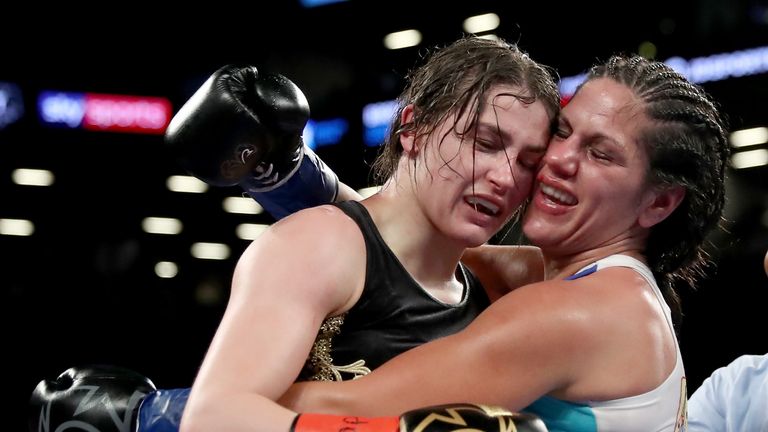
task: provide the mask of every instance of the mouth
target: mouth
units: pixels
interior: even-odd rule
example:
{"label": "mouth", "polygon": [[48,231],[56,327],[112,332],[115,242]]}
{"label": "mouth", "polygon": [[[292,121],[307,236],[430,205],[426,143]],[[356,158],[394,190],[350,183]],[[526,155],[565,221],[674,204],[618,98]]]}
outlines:
{"label": "mouth", "polygon": [[567,205],[574,205],[578,203],[578,200],[575,196],[564,190],[555,188],[555,187],[541,183],[540,188],[541,193],[549,200],[556,204]]}
{"label": "mouth", "polygon": [[471,206],[477,211],[484,214],[491,216],[495,216],[499,215],[501,209],[499,205],[497,205],[490,201],[477,196],[470,196],[465,198],[465,202]]}

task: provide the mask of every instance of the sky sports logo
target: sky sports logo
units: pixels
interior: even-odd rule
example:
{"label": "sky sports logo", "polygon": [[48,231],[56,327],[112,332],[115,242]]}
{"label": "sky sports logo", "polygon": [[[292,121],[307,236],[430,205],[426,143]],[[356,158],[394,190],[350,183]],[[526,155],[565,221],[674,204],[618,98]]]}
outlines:
{"label": "sky sports logo", "polygon": [[172,116],[172,107],[170,101],[164,98],[88,93],[81,93],[50,91],[40,92],[37,102],[39,115],[41,122],[47,125],[69,128],[80,128],[88,130],[154,134],[163,134]]}

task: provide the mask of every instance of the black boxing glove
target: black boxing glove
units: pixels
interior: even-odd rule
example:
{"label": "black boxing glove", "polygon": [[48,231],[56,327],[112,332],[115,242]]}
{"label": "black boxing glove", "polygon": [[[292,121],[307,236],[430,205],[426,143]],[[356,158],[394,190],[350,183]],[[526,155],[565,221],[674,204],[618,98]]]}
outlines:
{"label": "black boxing glove", "polygon": [[218,69],[183,106],[172,119],[165,133],[165,143],[183,168],[192,175],[211,185],[220,186],[239,185],[277,219],[301,209],[334,201],[338,192],[338,177],[303,143],[302,134],[309,117],[309,107],[305,96],[293,82],[280,75],[263,75],[254,67],[240,67],[229,65]]}
{"label": "black boxing glove", "polygon": [[547,428],[541,419],[534,415],[525,413],[513,413],[503,408],[472,404],[448,404],[411,410],[398,417],[374,417],[370,418],[353,416],[316,414],[299,414],[294,421],[290,432],[333,432],[344,431],[367,432],[444,432],[465,431],[508,432],[547,432]]}
{"label": "black boxing glove", "polygon": [[78,430],[96,432],[178,432],[180,421],[189,393],[189,389],[157,390],[150,379],[129,369],[105,365],[70,368],[53,380],[42,380],[31,394],[28,426],[30,432],[49,432],[69,430]]}
{"label": "black boxing glove", "polygon": [[135,422],[141,402],[148,394],[156,389],[153,383],[148,378],[130,370],[108,366],[71,367],[54,380],[42,380],[33,392],[30,399],[29,428],[31,432],[43,432],[59,430],[63,426],[73,429],[122,432],[131,432],[136,430]]}

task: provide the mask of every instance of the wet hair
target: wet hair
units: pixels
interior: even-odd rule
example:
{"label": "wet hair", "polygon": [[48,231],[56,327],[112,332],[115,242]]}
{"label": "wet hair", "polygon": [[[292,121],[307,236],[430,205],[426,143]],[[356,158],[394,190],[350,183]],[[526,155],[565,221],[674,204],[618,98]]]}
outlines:
{"label": "wet hair", "polygon": [[[559,110],[559,94],[552,70],[534,61],[517,47],[502,40],[490,40],[473,37],[464,37],[451,44],[433,52],[422,66],[410,72],[406,77],[406,87],[398,98],[398,107],[379,155],[373,165],[373,174],[378,183],[386,182],[394,173],[403,150],[399,138],[401,133],[414,132],[417,138],[428,137],[452,114],[462,114],[467,110],[474,110],[465,130],[460,132],[454,123],[453,131],[461,137],[468,131],[473,130],[482,109],[487,92],[494,86],[501,84],[520,87],[522,93],[514,96],[524,103],[530,104],[541,100],[553,122]],[[414,105],[413,121],[406,124],[401,124],[401,114],[408,104]]]}
{"label": "wet hair", "polygon": [[683,282],[692,287],[711,263],[704,247],[706,236],[720,224],[725,200],[725,173],[729,152],[725,121],[711,97],[702,89],[665,64],[638,56],[614,56],[604,63],[592,67],[586,81],[602,77],[607,77],[629,87],[644,105],[644,112],[654,124],[641,133],[639,140],[649,155],[648,179],[653,186],[683,186],[686,191],[684,199],[671,215],[651,229],[645,252],[649,265],[659,281],[667,301],[679,317],[680,299],[674,287],[676,282]]}

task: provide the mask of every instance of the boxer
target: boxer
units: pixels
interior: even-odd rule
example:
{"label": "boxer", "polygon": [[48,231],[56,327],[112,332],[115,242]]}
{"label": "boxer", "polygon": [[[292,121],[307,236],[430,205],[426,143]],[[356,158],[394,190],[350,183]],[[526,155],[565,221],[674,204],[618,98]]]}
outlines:
{"label": "boxer", "polygon": [[[301,140],[301,133],[310,113],[306,99],[296,85],[282,76],[262,75],[253,67],[226,66],[215,72],[179,111],[170,124],[166,133],[166,144],[184,168],[199,179],[216,186],[239,185],[277,219],[303,208],[334,201],[346,192],[336,176]],[[33,394],[30,426],[33,431],[55,430],[74,419],[97,430],[160,432],[177,431],[189,389],[158,390],[144,387],[133,389],[123,384],[125,379],[130,383],[136,374],[129,371],[123,376],[120,369],[94,369],[88,367],[72,369],[52,383],[44,381]],[[367,421],[381,431],[450,430],[461,424],[483,430],[547,430],[535,416],[509,413],[502,410],[464,404],[456,406],[428,408],[406,412],[402,417],[355,420],[359,431]],[[350,418],[346,417],[300,414],[292,429],[299,432],[332,430]],[[81,418],[84,412],[77,408],[89,400],[94,384],[105,401],[123,401],[118,405],[112,402],[91,406],[87,417]],[[55,416],[49,416],[43,407],[60,404],[75,409],[63,409]],[[426,429],[419,427],[426,421],[435,421]],[[78,376],[78,380],[67,380],[72,375]],[[64,392],[54,391],[64,386]]]}
{"label": "boxer", "polygon": [[[150,379],[134,371],[116,366],[95,365],[70,368],[53,380],[44,380],[39,383],[31,397],[29,419],[29,432],[62,432],[68,430],[78,430],[90,432],[177,432],[189,389],[157,390]],[[502,408],[470,404],[454,404],[411,410],[398,417],[384,417],[370,418],[317,414],[301,414],[296,417],[290,432],[334,432],[338,431],[377,432],[444,432],[462,430],[512,432],[547,432],[543,422],[534,415],[510,412]]]}

